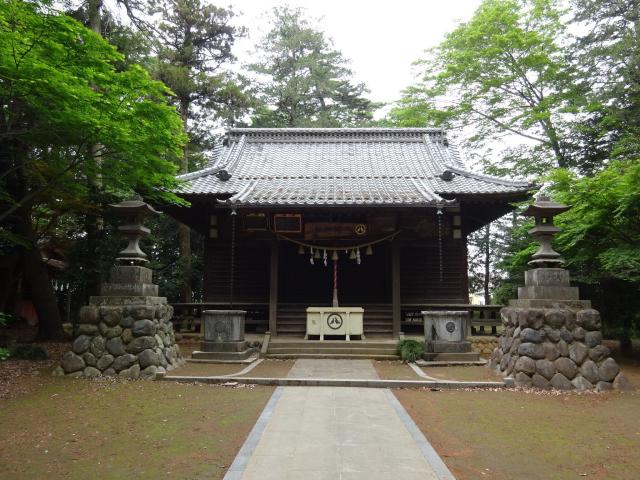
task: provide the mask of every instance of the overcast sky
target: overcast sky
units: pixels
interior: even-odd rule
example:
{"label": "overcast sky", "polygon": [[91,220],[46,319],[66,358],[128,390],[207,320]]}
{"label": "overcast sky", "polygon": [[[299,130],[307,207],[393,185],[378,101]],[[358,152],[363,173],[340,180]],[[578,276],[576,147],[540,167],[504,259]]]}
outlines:
{"label": "overcast sky", "polygon": [[[230,3],[234,12],[242,14],[238,20],[249,29],[250,38],[240,41],[236,53],[241,63],[251,62],[250,49],[268,29],[267,21],[263,14],[275,6],[287,4],[292,7],[304,7],[311,18],[320,18],[320,28],[333,39],[335,48],[351,61],[351,67],[357,80],[365,83],[371,91],[370,98],[375,101],[390,102],[399,99],[402,89],[413,82],[411,63],[421,57],[424,50],[438,44],[446,33],[454,29],[458,22],[470,19],[481,0],[392,0],[293,0],[285,2],[274,0],[235,0]],[[221,6],[225,4],[214,2]]]}

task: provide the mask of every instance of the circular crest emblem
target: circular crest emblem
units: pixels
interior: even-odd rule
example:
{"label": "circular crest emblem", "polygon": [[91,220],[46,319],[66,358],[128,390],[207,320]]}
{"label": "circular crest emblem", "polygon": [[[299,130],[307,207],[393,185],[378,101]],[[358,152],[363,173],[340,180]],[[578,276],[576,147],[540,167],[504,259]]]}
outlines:
{"label": "circular crest emblem", "polygon": [[335,313],[333,313],[328,315],[326,320],[327,322],[328,327],[332,329],[333,330],[337,330],[342,327],[343,323],[343,319],[340,314]]}
{"label": "circular crest emblem", "polygon": [[456,330],[456,326],[454,322],[447,322],[445,326],[446,330],[450,333],[452,333]]}
{"label": "circular crest emblem", "polygon": [[354,230],[355,234],[361,236],[361,235],[365,235],[367,231],[367,228],[365,224],[356,224],[354,228]]}

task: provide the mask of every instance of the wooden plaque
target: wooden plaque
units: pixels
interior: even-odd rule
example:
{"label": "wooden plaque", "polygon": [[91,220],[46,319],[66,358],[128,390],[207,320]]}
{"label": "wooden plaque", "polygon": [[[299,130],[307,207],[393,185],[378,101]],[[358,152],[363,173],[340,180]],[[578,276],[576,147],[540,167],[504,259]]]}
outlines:
{"label": "wooden plaque", "polygon": [[274,230],[279,233],[302,233],[302,215],[298,214],[274,214],[273,218],[274,222]]}

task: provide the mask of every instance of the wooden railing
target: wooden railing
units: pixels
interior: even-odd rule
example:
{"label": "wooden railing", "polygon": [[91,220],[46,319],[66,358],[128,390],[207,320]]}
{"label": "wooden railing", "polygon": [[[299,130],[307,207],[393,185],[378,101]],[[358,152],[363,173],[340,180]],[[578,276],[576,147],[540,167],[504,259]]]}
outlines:
{"label": "wooden railing", "polygon": [[[493,335],[497,334],[497,327],[501,325],[499,312],[503,305],[481,305],[441,303],[437,304],[402,304],[402,326],[418,328],[423,322],[421,312],[425,310],[463,310],[469,312],[471,321],[471,334],[476,335],[490,334],[487,329],[490,328]],[[188,332],[199,333],[201,328],[201,316],[203,310],[212,309],[231,309],[228,303],[220,302],[203,302],[199,303],[172,303],[174,310],[173,324],[176,332]],[[268,313],[269,303],[244,303],[234,304],[232,308],[247,311],[245,323],[248,330],[264,331],[268,330]]]}

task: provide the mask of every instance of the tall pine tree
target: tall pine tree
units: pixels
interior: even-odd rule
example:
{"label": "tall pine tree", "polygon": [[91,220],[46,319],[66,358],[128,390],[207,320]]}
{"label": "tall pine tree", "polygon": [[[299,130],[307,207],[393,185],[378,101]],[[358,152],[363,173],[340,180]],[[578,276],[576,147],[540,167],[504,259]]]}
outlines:
{"label": "tall pine tree", "polygon": [[331,42],[324,33],[314,28],[300,8],[275,7],[271,15],[272,28],[261,41],[258,48],[259,61],[249,66],[258,77],[258,92],[262,105],[252,119],[252,125],[259,127],[345,127],[365,124],[371,120],[373,112],[378,106],[364,96],[368,91],[363,83],[354,83],[352,71],[348,68],[346,60],[339,51],[334,49]]}
{"label": "tall pine tree", "polygon": [[[222,121],[232,123],[244,114],[250,102],[243,79],[231,73],[226,67],[236,59],[231,51],[236,39],[244,35],[244,29],[231,24],[234,14],[231,10],[203,3],[199,0],[152,0],[150,12],[157,18],[155,29],[157,55],[154,70],[156,77],[168,85],[175,94],[176,103],[190,141],[185,147],[180,167],[180,173],[186,173],[200,166],[202,143],[207,144],[211,139],[204,132],[210,132],[211,128],[202,128]],[[192,302],[192,264],[191,231],[186,225],[179,224],[179,238],[183,289],[181,299],[185,302]]]}

